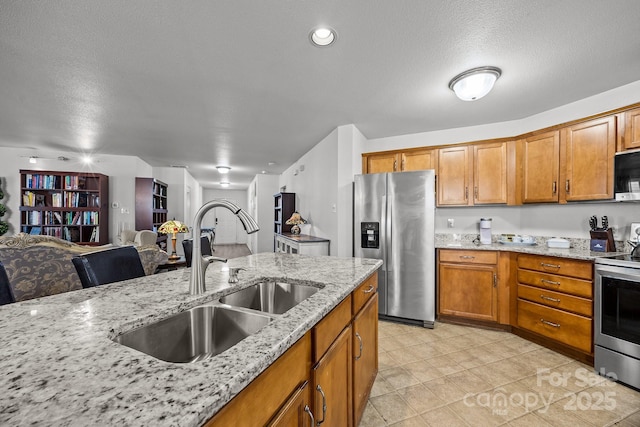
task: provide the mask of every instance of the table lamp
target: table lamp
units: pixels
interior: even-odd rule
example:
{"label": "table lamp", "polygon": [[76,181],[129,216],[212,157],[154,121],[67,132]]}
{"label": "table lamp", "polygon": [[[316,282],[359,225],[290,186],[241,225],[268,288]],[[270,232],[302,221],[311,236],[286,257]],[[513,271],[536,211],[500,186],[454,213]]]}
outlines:
{"label": "table lamp", "polygon": [[291,229],[291,233],[297,235],[299,235],[301,231],[299,225],[307,223],[307,221],[303,219],[299,213],[298,212],[294,212],[290,218],[284,223],[287,225],[294,225]]}
{"label": "table lamp", "polygon": [[172,252],[170,256],[169,255],[169,260],[175,260],[180,258],[176,252],[176,233],[185,233],[189,231],[188,227],[184,224],[174,219],[170,220],[164,223],[159,227],[158,232],[164,234],[172,234]]}

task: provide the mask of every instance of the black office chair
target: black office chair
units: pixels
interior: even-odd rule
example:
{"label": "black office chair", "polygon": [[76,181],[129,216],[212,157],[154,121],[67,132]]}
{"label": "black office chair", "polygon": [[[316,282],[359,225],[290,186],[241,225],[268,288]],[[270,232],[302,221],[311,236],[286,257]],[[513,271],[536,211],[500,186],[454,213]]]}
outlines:
{"label": "black office chair", "polygon": [[127,246],[96,252],[90,253],[74,257],[72,261],[80,278],[83,288],[88,288],[120,281],[144,276],[145,274],[138,252],[133,246]]}
{"label": "black office chair", "polygon": [[[192,239],[184,239],[182,242],[183,247],[186,261],[187,267],[191,267],[193,242]],[[201,252],[203,256],[209,256],[213,255],[212,253],[211,246],[209,240],[207,236],[201,236]]]}
{"label": "black office chair", "polygon": [[15,302],[15,301],[11,287],[9,283],[8,277],[4,268],[4,267],[0,261],[0,305],[10,304]]}

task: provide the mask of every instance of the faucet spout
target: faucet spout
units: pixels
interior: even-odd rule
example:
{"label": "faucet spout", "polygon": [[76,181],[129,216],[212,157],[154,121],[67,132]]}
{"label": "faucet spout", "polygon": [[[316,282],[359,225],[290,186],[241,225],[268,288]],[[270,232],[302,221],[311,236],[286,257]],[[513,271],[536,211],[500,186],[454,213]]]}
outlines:
{"label": "faucet spout", "polygon": [[205,282],[205,273],[208,266],[211,262],[216,261],[226,262],[226,259],[214,257],[203,257],[201,245],[201,226],[204,215],[211,209],[218,207],[226,208],[235,214],[241,222],[248,235],[259,231],[259,227],[256,221],[247,213],[230,201],[222,199],[214,199],[204,204],[197,212],[194,219],[191,273],[189,290],[191,295],[198,295],[204,293],[206,289]]}

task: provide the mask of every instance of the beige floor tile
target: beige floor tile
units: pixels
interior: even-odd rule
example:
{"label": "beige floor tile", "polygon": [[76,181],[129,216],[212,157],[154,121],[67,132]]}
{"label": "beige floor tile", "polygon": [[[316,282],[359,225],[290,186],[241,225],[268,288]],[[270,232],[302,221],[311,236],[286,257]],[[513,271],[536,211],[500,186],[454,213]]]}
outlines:
{"label": "beige floor tile", "polygon": [[452,380],[447,377],[441,377],[422,383],[426,387],[447,404],[463,399],[467,393],[458,387]]}
{"label": "beige floor tile", "polygon": [[448,406],[452,411],[470,425],[481,427],[490,427],[502,425],[507,421],[503,415],[478,404],[472,399],[469,399],[453,403]]}
{"label": "beige floor tile", "polygon": [[396,393],[406,401],[416,412],[420,414],[438,407],[444,406],[446,403],[423,385],[419,384],[417,385],[397,390]]}
{"label": "beige floor tile", "polygon": [[[621,384],[608,381],[603,383],[604,389],[607,391],[612,390],[615,394],[614,398],[616,403],[616,407],[614,411],[624,417],[627,417],[640,409],[640,392],[634,390]],[[594,387],[598,389],[602,387]],[[640,426],[639,422],[638,426]]]}
{"label": "beige floor tile", "polygon": [[423,358],[419,352],[419,349],[414,349],[414,347],[408,347],[404,348],[390,351],[387,352],[389,356],[393,359],[395,366],[398,366],[417,361],[423,359]]}
{"label": "beige floor tile", "polygon": [[570,404],[572,397],[570,396],[557,401],[549,406],[541,408],[535,411],[535,414],[542,418],[547,422],[556,427],[572,427],[581,426],[590,427],[597,426],[597,424],[592,423],[577,416],[576,411],[570,410]]}
{"label": "beige floor tile", "polygon": [[392,424],[392,427],[429,427],[429,426],[425,420],[419,416],[416,416],[411,418]]}
{"label": "beige floor tile", "polygon": [[370,395],[370,397],[374,397],[390,393],[395,391],[395,388],[388,382],[386,380],[381,374],[378,374],[373,385]]}
{"label": "beige floor tile", "polygon": [[443,355],[428,359],[429,364],[439,371],[443,375],[448,375],[465,370],[462,366],[459,365],[447,355]]}
{"label": "beige floor tile", "polygon": [[536,376],[531,376],[517,381],[517,384],[532,391],[537,397],[537,404],[535,407],[536,410],[565,398],[571,394],[571,392],[560,386],[561,382],[553,382],[542,377]]}
{"label": "beige floor tile", "polygon": [[418,381],[422,383],[438,378],[443,375],[431,365],[429,364],[427,360],[420,361],[403,365],[403,368],[413,375]]}
{"label": "beige floor tile", "polygon": [[371,398],[370,401],[376,410],[381,416],[387,424],[392,424],[418,415],[416,411],[411,408],[397,393],[391,393]]}
{"label": "beige floor tile", "polygon": [[617,424],[621,427],[636,427],[640,426],[640,409],[639,411],[632,414],[621,421]]}
{"label": "beige floor tile", "polygon": [[465,422],[453,412],[446,405],[445,407],[438,408],[427,412],[420,416],[425,420],[429,426],[434,427],[440,427],[444,426],[449,427],[466,427],[470,425]]}
{"label": "beige floor tile", "polygon": [[473,393],[473,394],[492,389],[493,387],[492,385],[479,377],[475,375],[469,370],[465,370],[447,376],[452,381],[461,389],[467,393]]}
{"label": "beige floor tile", "polygon": [[500,368],[499,362],[497,362],[488,365],[484,365],[470,369],[470,372],[477,376],[492,386],[499,386],[514,381],[512,378],[501,371]]}
{"label": "beige floor tile", "polygon": [[477,358],[485,364],[487,364],[502,360],[506,357],[502,354],[504,349],[498,344],[494,343],[490,343],[482,346],[476,347],[474,349]]}
{"label": "beige floor tile", "polygon": [[532,413],[528,413],[523,416],[516,419],[510,421],[507,425],[509,427],[553,427],[552,425],[543,420],[543,419]]}
{"label": "beige floor tile", "polygon": [[570,400],[565,406],[565,410],[571,410],[580,418],[586,422],[589,422],[597,426],[602,426],[609,425],[622,420],[625,416],[615,411],[617,407],[616,393],[609,387],[593,387],[575,393],[575,398]]}
{"label": "beige floor tile", "polygon": [[433,341],[435,342],[427,343],[421,342],[411,347],[410,346],[411,351],[415,353],[420,359],[429,359],[433,357],[441,356],[442,352],[438,348],[438,341]]}
{"label": "beige floor tile", "polygon": [[522,364],[518,362],[516,358],[511,358],[496,362],[490,365],[515,381],[522,379],[535,373],[535,370],[529,368]]}
{"label": "beige floor tile", "polygon": [[395,389],[403,388],[418,384],[419,384],[419,380],[413,376],[410,372],[405,369],[401,367],[394,367],[379,373],[387,382],[389,384]]}
{"label": "beige floor tile", "polygon": [[379,340],[379,346],[383,347],[385,351],[391,351],[401,349],[407,347],[403,340],[399,340],[397,335],[387,337],[383,340]]}
{"label": "beige floor tile", "polygon": [[396,360],[394,359],[390,353],[386,351],[383,351],[378,353],[378,368],[380,371],[391,368],[397,366]]}
{"label": "beige floor tile", "polygon": [[385,421],[369,401],[366,406],[364,411],[363,416],[360,422],[359,427],[384,427],[387,425]]}

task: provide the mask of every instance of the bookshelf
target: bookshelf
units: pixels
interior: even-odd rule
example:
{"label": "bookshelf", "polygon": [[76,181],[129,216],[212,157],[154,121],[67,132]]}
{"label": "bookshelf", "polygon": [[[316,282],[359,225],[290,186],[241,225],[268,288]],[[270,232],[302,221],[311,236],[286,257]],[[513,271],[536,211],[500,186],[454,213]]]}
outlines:
{"label": "bookshelf", "polygon": [[285,223],[291,216],[295,210],[295,193],[288,193],[282,192],[274,195],[274,233],[277,234],[290,233],[292,225],[286,225]]}
{"label": "bookshelf", "polygon": [[95,173],[88,173],[30,170],[20,170],[21,201],[20,210],[20,230],[25,233],[36,235],[48,235],[83,245],[101,245],[109,243],[109,193],[108,176]]}
{"label": "bookshelf", "polygon": [[[136,177],[135,212],[135,230],[151,230],[156,232],[162,223],[167,222],[167,184],[154,178],[146,178]],[[166,235],[158,235],[158,243],[166,242]]]}

